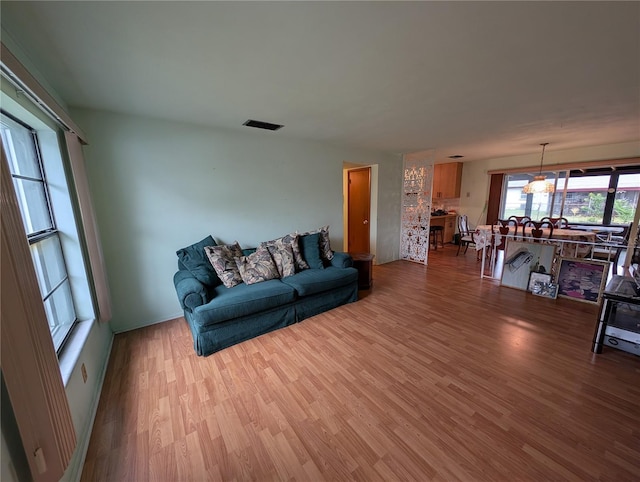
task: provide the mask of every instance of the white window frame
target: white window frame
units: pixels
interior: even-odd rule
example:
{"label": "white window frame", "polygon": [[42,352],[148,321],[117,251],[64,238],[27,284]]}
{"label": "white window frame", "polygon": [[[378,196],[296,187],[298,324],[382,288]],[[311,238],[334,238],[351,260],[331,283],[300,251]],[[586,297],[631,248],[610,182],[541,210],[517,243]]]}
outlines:
{"label": "white window frame", "polygon": [[[56,352],[60,353],[65,343],[78,321],[74,299],[71,291],[70,280],[61,240],[61,234],[57,226],[49,192],[50,190],[42,158],[40,146],[36,130],[26,123],[2,110],[2,117],[8,132],[3,129],[3,143],[9,157],[9,164],[17,198],[26,224],[25,229],[30,247],[34,264],[34,269],[38,280],[51,334]],[[17,173],[18,154],[14,148],[11,132],[17,129],[24,129],[28,132],[34,148],[36,167],[39,174],[37,177]],[[48,217],[48,226],[44,229],[29,228],[33,225],[29,221],[30,210],[27,208],[29,201],[24,191],[22,182],[17,184],[16,180],[41,184]],[[38,256],[36,252],[39,247],[44,247],[44,243],[54,241],[57,246],[55,263],[60,267],[60,277],[54,281],[54,285],[47,288],[45,278],[46,267],[42,259],[42,255]],[[66,310],[70,318],[62,321],[57,315],[55,300],[55,295],[62,295],[65,299]],[[41,248],[40,253],[45,250]]]}
{"label": "white window frame", "polygon": [[[615,175],[615,181],[609,181],[616,186],[607,187],[606,189],[615,189],[615,192],[625,190],[619,186],[619,176],[627,174],[637,174],[639,171],[638,166],[631,165],[629,169],[622,168],[621,172],[617,173],[613,170],[609,172],[579,173],[578,174],[572,173],[570,169],[565,169],[544,172],[541,174],[546,175],[548,181],[554,183],[556,189],[551,200],[548,212],[542,213],[537,217],[530,214],[524,213],[534,219],[538,219],[544,216],[555,217],[561,215],[565,215],[565,205],[570,179],[578,179],[587,178],[597,174],[606,175],[610,175],[612,180]],[[499,215],[500,219],[506,219],[507,195],[510,176],[519,175],[524,177],[528,173],[520,172],[508,172],[504,174]],[[612,222],[613,214],[613,203],[609,204],[607,200],[604,210],[603,217],[603,222],[607,221]],[[602,224],[598,223],[583,222],[584,225],[595,224]],[[528,194],[527,196],[537,196]],[[560,209],[556,209],[559,205]]]}

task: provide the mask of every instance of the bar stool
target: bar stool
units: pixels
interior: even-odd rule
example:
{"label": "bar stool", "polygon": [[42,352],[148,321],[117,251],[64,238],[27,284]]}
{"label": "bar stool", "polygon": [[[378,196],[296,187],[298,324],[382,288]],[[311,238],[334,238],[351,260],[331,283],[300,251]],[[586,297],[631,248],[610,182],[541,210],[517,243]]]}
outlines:
{"label": "bar stool", "polygon": [[437,226],[430,226],[430,243],[433,243],[434,247],[434,250],[437,250],[438,244],[438,232],[440,237],[440,241],[443,247],[444,247],[444,228],[445,227],[436,225]]}

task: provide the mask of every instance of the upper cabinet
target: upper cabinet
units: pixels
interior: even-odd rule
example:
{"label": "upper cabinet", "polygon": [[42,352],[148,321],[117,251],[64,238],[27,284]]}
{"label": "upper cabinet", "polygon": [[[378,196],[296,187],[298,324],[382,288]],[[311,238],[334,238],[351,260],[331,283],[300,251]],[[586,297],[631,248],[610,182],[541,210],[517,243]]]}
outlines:
{"label": "upper cabinet", "polygon": [[459,198],[460,194],[463,162],[455,162],[454,163],[436,164],[434,166],[433,185],[433,198],[444,199]]}

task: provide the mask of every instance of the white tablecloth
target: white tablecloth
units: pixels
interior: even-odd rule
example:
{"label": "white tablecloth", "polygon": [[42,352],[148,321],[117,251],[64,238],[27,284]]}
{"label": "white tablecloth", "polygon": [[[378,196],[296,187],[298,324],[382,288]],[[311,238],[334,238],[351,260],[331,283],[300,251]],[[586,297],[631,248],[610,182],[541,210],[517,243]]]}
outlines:
{"label": "white tablecloth", "polygon": [[[559,253],[563,256],[585,257],[590,253],[593,247],[592,244],[583,244],[579,243],[596,243],[598,240],[594,232],[580,230],[566,229],[554,229],[552,234],[551,241],[556,240],[564,242],[559,243],[561,249]],[[479,225],[475,231],[474,238],[476,242],[476,249],[481,251],[484,247],[491,248],[492,225]],[[538,240],[531,235],[531,226],[525,229],[525,235],[523,239],[531,241]],[[496,246],[501,243],[501,236],[497,227],[493,226]],[[543,228],[543,239],[547,238],[549,230],[548,228]],[[518,236],[522,237],[522,228],[518,227]],[[511,226],[509,235],[516,233]]]}

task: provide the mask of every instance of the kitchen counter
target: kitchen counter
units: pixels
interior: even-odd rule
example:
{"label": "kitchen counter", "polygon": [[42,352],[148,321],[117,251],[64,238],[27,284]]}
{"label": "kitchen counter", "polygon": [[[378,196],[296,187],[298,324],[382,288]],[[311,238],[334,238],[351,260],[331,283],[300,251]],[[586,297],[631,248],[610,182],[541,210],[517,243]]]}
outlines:
{"label": "kitchen counter", "polygon": [[451,213],[444,215],[431,215],[430,220],[430,226],[443,226],[444,228],[443,238],[445,243],[449,243],[453,242],[456,231],[457,217],[457,213]]}

